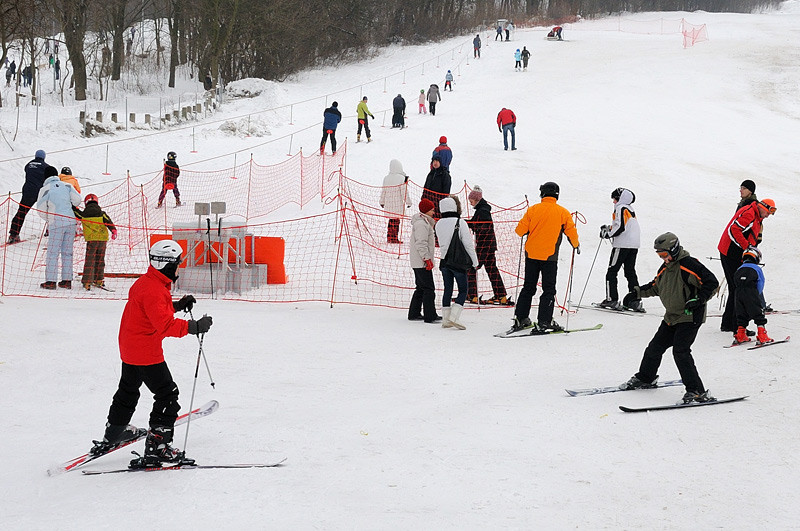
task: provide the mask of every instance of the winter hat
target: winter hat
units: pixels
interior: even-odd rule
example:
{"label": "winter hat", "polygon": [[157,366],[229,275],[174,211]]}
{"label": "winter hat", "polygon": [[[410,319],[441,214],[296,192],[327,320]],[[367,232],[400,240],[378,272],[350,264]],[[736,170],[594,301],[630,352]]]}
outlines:
{"label": "winter hat", "polygon": [[451,73],[451,70],[446,71],[449,73]]}
{"label": "winter hat", "polygon": [[751,179],[746,179],[741,183],[741,187],[748,189],[751,193],[755,193],[756,189],[756,185],[755,185],[754,181],[750,180]]}
{"label": "winter hat", "polygon": [[35,158],[39,158],[43,160],[46,158],[46,153],[44,150],[40,149],[35,152]]}
{"label": "winter hat", "polygon": [[480,201],[483,197],[482,190],[477,184],[469,194],[468,197],[469,200]]}
{"label": "winter hat", "polygon": [[420,201],[419,206],[419,211],[423,213],[427,213],[431,210],[435,209],[435,204],[430,200],[426,198],[424,198]]}
{"label": "winter hat", "polygon": [[447,139],[446,136],[441,136],[439,140],[440,145],[441,144],[445,144],[447,143]]}
{"label": "winter hat", "polygon": [[58,171],[55,167],[51,166],[47,166],[44,171],[44,177],[46,178],[58,176],[59,172]]}
{"label": "winter hat", "polygon": [[332,103],[332,107],[338,107],[338,103],[339,102],[335,101]]}
{"label": "winter hat", "polygon": [[439,152],[435,152],[432,156],[432,161],[436,160],[441,162],[441,154],[440,156]]}
{"label": "winter hat", "polygon": [[426,90],[422,89],[421,88],[420,93],[424,93],[425,91]]}

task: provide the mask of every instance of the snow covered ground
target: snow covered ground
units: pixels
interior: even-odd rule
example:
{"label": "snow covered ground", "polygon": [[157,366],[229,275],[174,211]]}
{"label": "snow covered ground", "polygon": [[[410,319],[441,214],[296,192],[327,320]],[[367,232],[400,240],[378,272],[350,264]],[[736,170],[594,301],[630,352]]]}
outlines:
{"label": "snow covered ground", "polygon": [[[465,332],[406,321],[403,311],[348,306],[251,304],[201,300],[194,312],[215,317],[204,347],[217,389],[201,365],[194,405],[219,399],[220,411],[191,425],[187,451],[201,463],[267,462],[287,457],[285,467],[262,470],[206,470],[86,477],[76,472],[49,479],[47,467],[83,453],[101,432],[120,369],[115,337],[124,302],[5,298],[0,306],[6,331],[0,358],[2,480],[0,486],[4,529],[136,529],[152,523],[174,529],[429,529],[456,528],[795,529],[800,516],[796,503],[799,364],[792,343],[757,351],[721,348],[731,340],[713,316],[701,330],[693,352],[701,375],[714,396],[750,395],[745,402],[677,412],[626,415],[616,408],[678,401],[682,388],[571,398],[563,389],[618,384],[637,370],[642,351],[659,324],[659,301],[646,298],[647,316],[626,316],[583,310],[568,317],[570,327],[604,324],[602,331],[505,341],[491,336],[509,325],[512,311],[465,311]],[[567,42],[546,42],[544,29],[519,30],[513,43],[484,40],[483,57],[466,65],[467,44],[451,65],[436,57],[471,38],[412,48],[391,47],[366,63],[306,72],[256,98],[227,104],[214,120],[322,96],[312,104],[296,106],[291,121],[277,112],[263,122],[274,139],[309,126],[293,139],[294,147],[316,148],[325,94],[334,93],[345,116],[338,137],[354,139],[356,102],[363,91],[377,117],[371,144],[350,144],[346,174],[361,181],[379,185],[392,158],[399,158],[412,179],[421,183],[438,136],[447,135],[454,154],[453,179],[480,185],[491,202],[513,205],[525,195],[536,202],[540,183],[553,179],[561,185],[561,204],[586,216],[579,228],[583,253],[576,259],[573,301],[578,300],[599,244],[598,227],[611,219],[610,191],[620,185],[634,189],[643,236],[638,270],[641,283],[650,279],[660,263],[650,248],[654,236],[672,230],[695,257],[717,256],[716,244],[737,203],[740,181],[754,179],[759,197],[775,199],[779,211],[765,223],[766,298],[777,309],[797,309],[798,173],[794,140],[800,136],[800,5],[789,1],[782,12],[753,15],[692,13],[640,14],[640,20],[687,18],[692,24],[707,24],[710,40],[684,50],[679,35],[644,35],[583,29],[563,32]],[[190,154],[191,131],[142,136],[117,148],[112,174],[156,172],[169,148],[196,169],[231,166],[232,158],[198,162],[239,150],[264,165],[283,159],[289,143],[232,136],[198,123],[199,154]],[[22,130],[13,149],[0,143],[0,184],[19,191],[22,167],[37,147],[56,152],[100,141],[78,139],[66,114],[43,131]],[[195,338],[164,341],[168,363],[180,387],[182,407],[188,408],[197,358]],[[104,147],[53,154],[47,162],[71,166],[90,183],[103,181]],[[445,93],[435,117],[416,115],[415,95],[459,63],[454,93]],[[381,128],[379,113],[399,91],[409,103],[408,130]],[[494,120],[503,105],[518,114],[517,152],[504,152]],[[609,245],[600,247],[583,302],[601,300]],[[792,334],[800,322],[800,314],[771,316],[768,328],[775,339]],[[89,465],[92,469],[124,468],[130,457],[124,450]],[[513,71],[513,50],[524,45],[533,52],[528,72]],[[132,422],[146,426],[151,400],[146,391]],[[559,294],[565,291],[570,255],[564,250],[559,273]],[[669,354],[659,371],[663,380],[679,377]],[[12,115],[4,108],[0,124],[8,138]],[[408,69],[405,82],[393,75],[383,93],[383,77]],[[721,278],[719,261],[703,260]]]}

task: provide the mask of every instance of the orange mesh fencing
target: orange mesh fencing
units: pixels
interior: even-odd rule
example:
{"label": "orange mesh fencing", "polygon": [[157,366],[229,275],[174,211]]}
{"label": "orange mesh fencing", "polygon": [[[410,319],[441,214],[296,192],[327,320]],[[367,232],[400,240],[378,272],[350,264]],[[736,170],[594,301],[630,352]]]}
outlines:
{"label": "orange mesh fencing", "polygon": [[[423,191],[420,185],[409,180],[405,192],[411,205],[404,214],[388,213],[379,205],[382,188],[347,179],[343,171],[346,149],[344,144],[335,156],[297,155],[278,165],[261,166],[252,161],[229,169],[210,172],[182,171],[177,184],[183,206],[177,209],[171,191],[167,191],[163,208],[156,208],[163,181],[160,173],[141,185],[129,180],[100,197],[98,202],[117,227],[117,239],[108,243],[105,259],[105,285],[113,291],[81,288],[86,243],[79,232],[74,241],[72,289],[43,290],[39,284],[44,281],[48,239],[45,222],[34,208],[28,213],[21,233],[22,243],[0,247],[0,294],[7,296],[124,299],[132,282],[148,269],[148,247],[159,238],[174,238],[186,250],[174,291],[203,297],[260,302],[289,302],[316,301],[407,308],[415,284],[408,255],[411,234],[410,215],[416,212]],[[514,228],[528,206],[527,201],[509,207],[491,206],[497,244],[496,261],[509,296],[513,296],[522,283],[521,244]],[[266,219],[291,203],[301,208],[316,200],[315,214],[278,221]],[[220,216],[194,216],[194,202],[225,201],[227,211]],[[19,204],[10,197],[0,204],[0,226],[6,235]],[[492,287],[484,270],[477,271],[477,291],[485,300],[492,296]],[[462,203],[462,219],[473,215],[467,197],[470,191],[466,186],[454,193]],[[389,220],[400,218],[396,244],[388,233]],[[437,290],[441,290],[441,275],[434,274]]]}

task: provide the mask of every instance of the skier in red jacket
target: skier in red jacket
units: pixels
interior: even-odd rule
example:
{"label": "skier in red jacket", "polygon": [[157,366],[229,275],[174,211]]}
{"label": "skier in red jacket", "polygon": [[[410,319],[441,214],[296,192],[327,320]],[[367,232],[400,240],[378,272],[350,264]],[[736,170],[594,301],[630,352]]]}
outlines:
{"label": "skier in red jacket", "polygon": [[177,269],[181,262],[182,248],[173,240],[161,240],[152,246],[149,253],[150,265],[146,273],[131,286],[120,324],[119,343],[122,366],[118,389],[113,398],[103,440],[96,442],[90,453],[102,453],[139,435],[139,429],[129,425],[140,395],[139,390],[143,382],[154,395],[154,404],[150,416],[144,456],[131,462],[131,467],[159,466],[163,462],[187,464],[194,461],[185,459],[184,453],[171,446],[176,418],[180,408],[178,401],[178,388],[171,375],[163,355],[162,340],[166,337],[183,337],[189,334],[199,335],[208,331],[212,323],[210,316],[188,321],[173,317],[180,310],[189,311],[197,300],[190,294],[173,303],[169,286],[177,279]]}

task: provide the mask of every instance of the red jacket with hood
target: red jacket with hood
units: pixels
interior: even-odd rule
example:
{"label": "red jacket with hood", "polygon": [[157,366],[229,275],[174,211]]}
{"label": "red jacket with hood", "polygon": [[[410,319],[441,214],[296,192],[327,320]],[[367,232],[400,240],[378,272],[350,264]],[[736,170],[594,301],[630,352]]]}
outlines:
{"label": "red jacket with hood", "polygon": [[718,246],[720,253],[726,256],[730,256],[731,247],[734,246],[740,248],[735,252],[739,255],[751,245],[757,245],[757,238],[761,231],[761,227],[762,217],[758,207],[759,203],[757,201],[748,204],[737,211],[727,226],[720,239]]}
{"label": "red jacket with hood", "polygon": [[119,335],[119,345],[122,362],[139,366],[153,365],[164,362],[162,340],[166,337],[182,337],[188,334],[188,321],[175,318],[170,289],[171,280],[150,265],[147,272],[134,283],[129,290],[128,299],[121,319]]}

